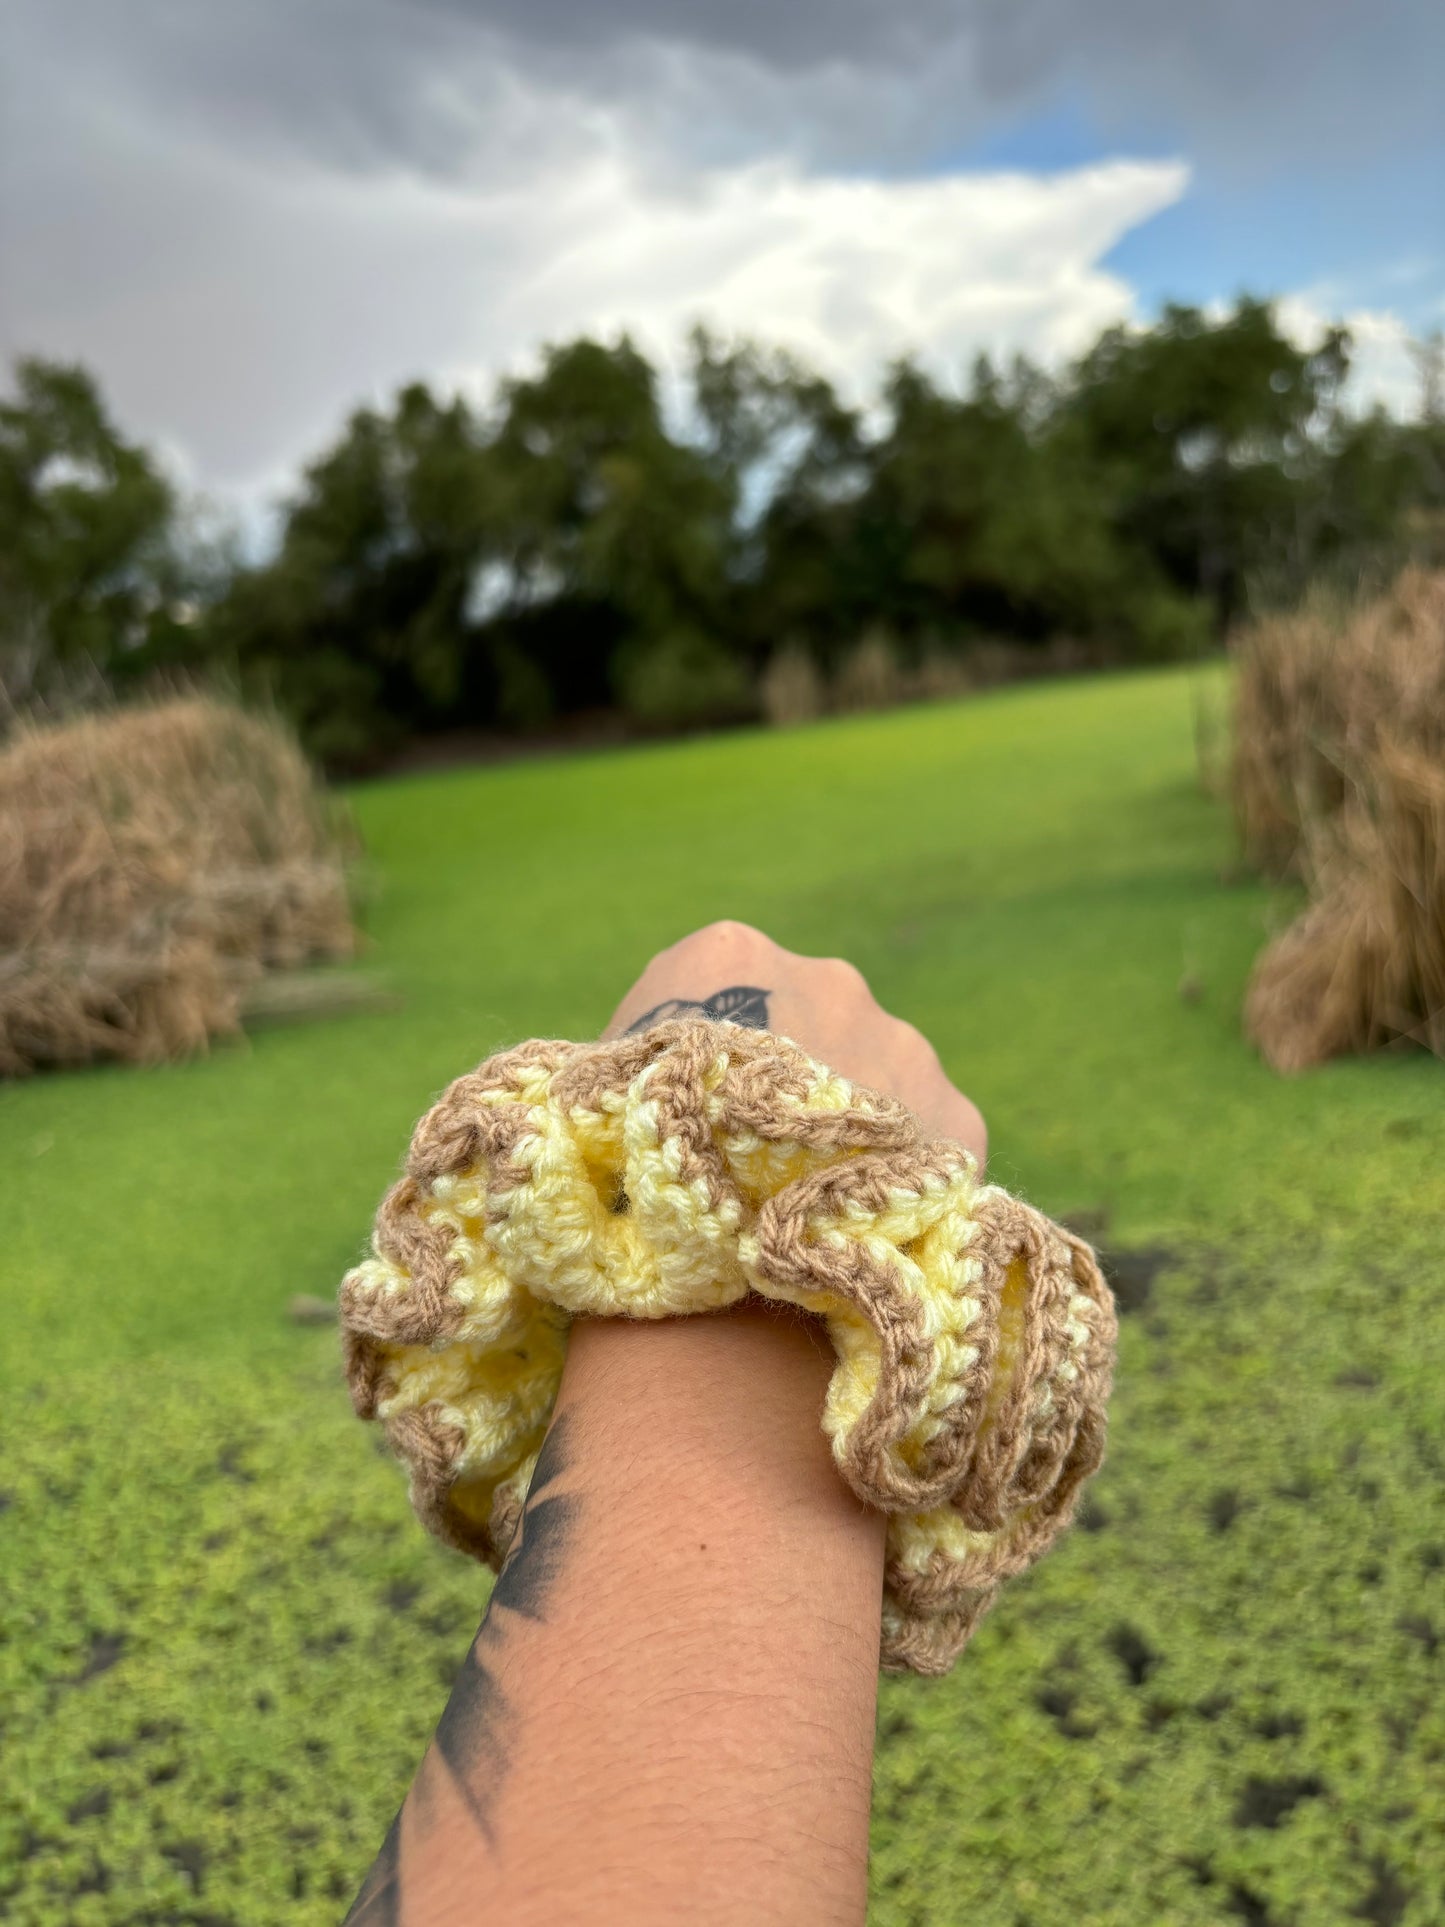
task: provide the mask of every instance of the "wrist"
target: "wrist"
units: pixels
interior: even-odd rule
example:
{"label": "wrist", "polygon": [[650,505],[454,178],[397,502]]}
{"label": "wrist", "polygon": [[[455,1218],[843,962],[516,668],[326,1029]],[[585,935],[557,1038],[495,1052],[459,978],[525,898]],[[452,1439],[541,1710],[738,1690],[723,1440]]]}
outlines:
{"label": "wrist", "polygon": [[610,1550],[604,1583],[625,1590],[640,1564],[679,1593],[695,1582],[713,1632],[725,1623],[762,1625],[778,1594],[794,1598],[814,1586],[819,1569],[860,1603],[855,1640],[874,1667],[882,1582],[885,1517],[862,1504],[840,1478],[819,1421],[835,1356],[822,1323],[786,1308],[748,1299],[724,1312],[672,1320],[580,1319],[574,1321],[554,1421],[568,1425],[575,1488],[588,1513],[605,1521]]}
{"label": "wrist", "polygon": [[729,1308],[701,1316],[656,1320],[580,1318],[573,1321],[556,1409],[592,1447],[580,1472],[590,1479],[638,1453],[632,1479],[609,1479],[635,1492],[645,1507],[674,1485],[719,1484],[736,1503],[792,1502],[812,1506],[840,1521],[878,1520],[850,1494],[834,1466],[820,1418],[836,1357],[822,1321],[788,1307],[749,1297]]}

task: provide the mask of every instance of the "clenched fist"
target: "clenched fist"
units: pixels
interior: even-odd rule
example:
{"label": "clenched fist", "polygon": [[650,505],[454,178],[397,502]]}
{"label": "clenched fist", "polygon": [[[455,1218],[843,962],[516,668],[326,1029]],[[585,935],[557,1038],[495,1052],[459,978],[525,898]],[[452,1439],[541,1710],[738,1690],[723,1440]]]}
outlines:
{"label": "clenched fist", "polygon": [[958,1141],[974,1154],[982,1172],[987,1150],[987,1131],[980,1111],[948,1079],[931,1044],[917,1029],[881,1009],[862,974],[848,961],[797,956],[746,924],[720,921],[695,932],[655,956],[620,1003],[604,1035],[610,1038],[670,1017],[695,1015],[735,1021],[786,1035],[818,1059],[857,1083],[894,1095],[916,1113],[930,1133]]}

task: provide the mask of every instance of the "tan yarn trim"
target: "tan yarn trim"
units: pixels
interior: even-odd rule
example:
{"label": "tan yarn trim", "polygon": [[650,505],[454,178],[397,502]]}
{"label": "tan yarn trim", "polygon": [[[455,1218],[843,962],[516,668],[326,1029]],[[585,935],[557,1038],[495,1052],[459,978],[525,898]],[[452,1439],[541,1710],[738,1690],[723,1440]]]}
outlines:
{"label": "tan yarn trim", "polygon": [[340,1291],[346,1373],[358,1414],[383,1420],[391,1446],[410,1467],[413,1505],[430,1531],[496,1567],[516,1529],[561,1372],[567,1322],[576,1311],[650,1318],[718,1308],[754,1291],[822,1315],[840,1353],[823,1419],[840,1472],[856,1495],[889,1513],[881,1664],[932,1675],[948,1670],[1005,1579],[1033,1561],[1068,1523],[1082,1483],[1101,1461],[1116,1327],[1112,1300],[1088,1245],[997,1187],[978,1187],[970,1154],[958,1144],[931,1138],[897,1099],[847,1083],[784,1037],[691,1018],[604,1043],[531,1042],[498,1054],[453,1084],[417,1127],[403,1175],[378,1209],[372,1258],[349,1274]]}

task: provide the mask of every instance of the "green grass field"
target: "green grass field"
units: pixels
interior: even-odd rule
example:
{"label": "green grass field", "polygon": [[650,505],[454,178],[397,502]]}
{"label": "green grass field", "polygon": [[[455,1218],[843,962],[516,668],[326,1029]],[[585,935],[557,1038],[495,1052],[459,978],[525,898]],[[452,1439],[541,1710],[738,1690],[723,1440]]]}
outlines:
{"label": "green grass field", "polygon": [[477,1618],[485,1576],[430,1543],[408,1515],[401,1476],[348,1413],[332,1335],[287,1320],[293,1292],[329,1293],[356,1253],[416,1116],[445,1081],[508,1039],[592,1033],[653,949],[720,915],[755,921],[794,949],[852,956],[886,1005],[920,1025],[991,1118],[995,1175],[1054,1213],[1093,1213],[1126,1303],[1110,1457],[1078,1530],[998,1608],[946,1682],[884,1681],[875,1782],[872,1921],[1002,1927],[1231,1923],[1429,1927],[1445,1918],[1445,1291],[1445,1071],[1433,1058],[1394,1056],[1279,1082],[1240,1040],[1239,996],[1270,907],[1259,886],[1229,881],[1230,826],[1194,780],[1190,678],[1163,673],[1001,692],[976,701],[819,727],[379,783],[355,795],[373,873],[372,960],[402,995],[399,1009],[280,1031],[167,1071],[103,1070],[0,1089],[5,1244],[0,1305],[0,1917],[27,1927],[156,1922],[261,1927],[338,1921],[398,1802]]}

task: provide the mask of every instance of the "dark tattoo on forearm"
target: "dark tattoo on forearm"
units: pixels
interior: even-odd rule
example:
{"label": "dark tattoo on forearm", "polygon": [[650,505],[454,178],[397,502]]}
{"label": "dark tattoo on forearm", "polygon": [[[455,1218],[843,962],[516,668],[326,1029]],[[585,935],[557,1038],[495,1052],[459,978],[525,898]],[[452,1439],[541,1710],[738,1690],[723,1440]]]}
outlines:
{"label": "dark tattoo on forearm", "polygon": [[[461,1668],[408,1801],[423,1827],[434,1808],[437,1787],[432,1775],[444,1772],[485,1840],[493,1845],[492,1804],[508,1769],[507,1725],[511,1708],[490,1664],[509,1637],[509,1615],[532,1622],[545,1621],[548,1600],[560,1574],[579,1505],[575,1497],[549,1491],[570,1467],[567,1417],[551,1424],[539,1455],[517,1536],[495,1584],[477,1634]],[[344,1927],[399,1927],[401,1890],[399,1813]]]}
{"label": "dark tattoo on forearm", "polygon": [[494,1585],[483,1624],[484,1631],[500,1609],[534,1621],[544,1620],[546,1600],[560,1573],[562,1558],[576,1514],[576,1499],[563,1495],[543,1496],[567,1468],[567,1419],[566,1415],[554,1423],[546,1437],[536,1465],[519,1534],[519,1543],[508,1557]]}
{"label": "dark tattoo on forearm", "polygon": [[400,1844],[401,1812],[397,1811],[378,1855],[342,1927],[400,1927]]}
{"label": "dark tattoo on forearm", "polygon": [[481,1627],[460,1672],[434,1737],[434,1746],[480,1830],[491,1841],[491,1802],[507,1769],[506,1721],[509,1706],[486,1660],[507,1640],[507,1613],[532,1621],[544,1620],[547,1595],[557,1578],[576,1508],[575,1498],[545,1494],[567,1468],[566,1417],[549,1429],[534,1472],[518,1537],[495,1583]]}
{"label": "dark tattoo on forearm", "polygon": [[728,1021],[763,1030],[768,1028],[768,998],[772,994],[769,990],[753,986],[739,985],[719,990],[704,999],[675,998],[664,1001],[634,1020],[628,1027],[626,1034],[638,1033],[659,1022],[675,1018],[698,1016],[714,1021]]}

